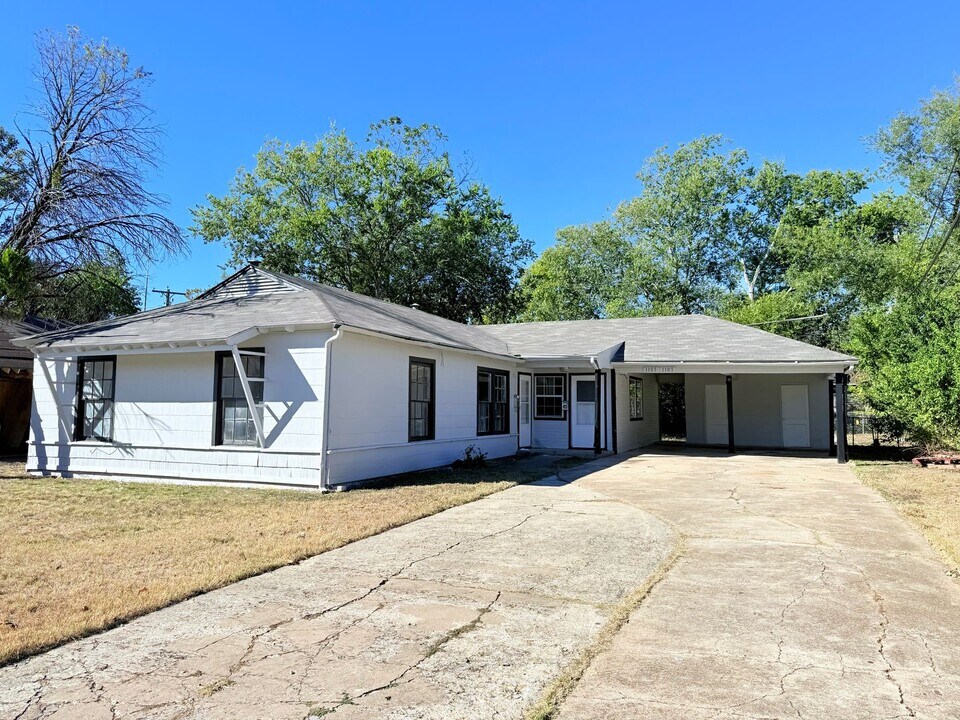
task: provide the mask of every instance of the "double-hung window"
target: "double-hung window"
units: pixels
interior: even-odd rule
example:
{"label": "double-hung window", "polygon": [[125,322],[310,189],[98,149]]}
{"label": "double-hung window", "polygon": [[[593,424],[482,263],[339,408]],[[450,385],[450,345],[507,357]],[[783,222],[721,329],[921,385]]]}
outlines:
{"label": "double-hung window", "polygon": [[410,357],[409,375],[408,441],[431,440],[435,438],[435,362],[431,360]]}
{"label": "double-hung window", "polygon": [[509,432],[509,375],[507,371],[478,368],[477,435],[505,434]]}
{"label": "double-hung window", "polygon": [[79,358],[77,370],[77,406],[75,434],[75,440],[88,440],[111,441],[113,437],[114,415],[115,357],[101,357]]}
{"label": "double-hung window", "polygon": [[[232,352],[231,351],[216,352],[216,392],[217,414],[215,445],[240,445],[253,446],[257,445],[256,425],[248,404]],[[263,417],[264,375],[265,359],[262,348],[240,351],[240,356],[254,402],[254,407],[261,421]]]}
{"label": "double-hung window", "polygon": [[641,378],[629,377],[629,400],[630,420],[643,420],[643,382]]}
{"label": "double-hung window", "polygon": [[564,407],[565,397],[565,375],[536,375],[535,380],[535,419],[544,419],[561,420],[566,418]]}

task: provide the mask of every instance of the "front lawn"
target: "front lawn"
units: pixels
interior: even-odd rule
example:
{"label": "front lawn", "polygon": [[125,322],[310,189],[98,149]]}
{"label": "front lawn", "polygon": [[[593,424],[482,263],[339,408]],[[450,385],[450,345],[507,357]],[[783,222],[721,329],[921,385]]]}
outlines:
{"label": "front lawn", "polygon": [[0,460],[0,665],[67,641],[103,629],[177,601],[337,547],[527,481],[548,476],[571,461],[562,459],[551,463],[495,462],[485,469],[443,470],[414,474],[378,488],[323,495],[295,490],[260,490],[84,480],[37,479],[24,477],[22,466]]}
{"label": "front lawn", "polygon": [[903,515],[918,527],[933,547],[940,553],[955,575],[960,575],[960,471],[935,467],[921,468],[904,461],[869,461],[857,460],[855,466],[856,472],[864,483],[875,489]]}

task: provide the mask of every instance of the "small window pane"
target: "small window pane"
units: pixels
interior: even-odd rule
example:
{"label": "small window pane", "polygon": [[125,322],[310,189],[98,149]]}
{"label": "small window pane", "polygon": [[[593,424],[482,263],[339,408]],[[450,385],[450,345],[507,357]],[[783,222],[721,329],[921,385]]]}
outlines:
{"label": "small window pane", "polygon": [[643,420],[643,405],[642,382],[642,378],[635,378],[631,377],[629,380],[629,396],[630,420]]}
{"label": "small window pane", "polygon": [[545,376],[536,376],[535,383],[534,414],[536,418],[549,419],[563,419],[565,415],[563,408],[563,404],[565,397],[564,387],[565,377],[561,375],[549,375]]}
{"label": "small window pane", "polygon": [[111,359],[79,359],[78,366],[77,415],[78,419],[75,435],[77,440],[111,440],[113,432],[113,412],[115,361]]}
{"label": "small window pane", "polygon": [[578,403],[594,402],[596,397],[595,386],[595,381],[585,381],[581,380],[577,382],[577,392],[576,399]]}

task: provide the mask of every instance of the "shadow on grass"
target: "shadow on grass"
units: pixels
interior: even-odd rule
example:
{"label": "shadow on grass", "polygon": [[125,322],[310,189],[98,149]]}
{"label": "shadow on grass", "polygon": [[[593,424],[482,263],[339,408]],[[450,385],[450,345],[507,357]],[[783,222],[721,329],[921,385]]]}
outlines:
{"label": "shadow on grass", "polygon": [[915,446],[905,446],[901,447],[880,445],[872,445],[870,446],[860,446],[848,447],[848,454],[851,460],[884,463],[894,463],[911,462],[914,457],[922,454],[922,449]]}
{"label": "shadow on grass", "polygon": [[472,484],[506,482],[521,484],[532,482],[580,465],[593,459],[593,457],[524,455],[487,461],[484,465],[475,467],[457,467],[447,466],[426,470],[387,476],[353,484],[344,489],[348,492],[354,490],[384,489],[405,486],[422,486],[455,483],[460,484]]}

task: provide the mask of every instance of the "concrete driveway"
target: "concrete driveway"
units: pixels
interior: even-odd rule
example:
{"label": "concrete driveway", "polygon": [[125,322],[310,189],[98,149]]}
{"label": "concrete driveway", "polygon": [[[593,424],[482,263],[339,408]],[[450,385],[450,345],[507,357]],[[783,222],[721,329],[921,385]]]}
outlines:
{"label": "concrete driveway", "polygon": [[302,720],[309,716],[345,720],[360,718],[518,718],[557,673],[597,637],[617,602],[649,575],[669,552],[674,538],[666,525],[637,508],[574,484],[546,481],[515,488],[155,612],[116,629],[0,669],[0,718],[185,720],[191,718]]}
{"label": "concrete driveway", "polygon": [[595,641],[615,606],[679,547],[680,557],[589,669],[559,711],[561,720],[751,718],[960,718],[960,587],[915,531],[846,468],[823,458],[657,452],[584,465],[576,483],[545,482],[519,487],[145,616],[124,626],[0,670],[0,718],[185,720],[189,718],[300,720],[307,718],[519,718],[556,675]]}
{"label": "concrete driveway", "polygon": [[582,479],[579,485],[654,513],[684,536],[682,556],[615,638],[609,650],[595,660],[561,710],[561,720],[630,718],[698,720],[708,718],[960,718],[960,586],[933,554],[924,539],[875,493],[859,483],[848,468],[826,459],[747,455],[661,453],[639,455]]}

